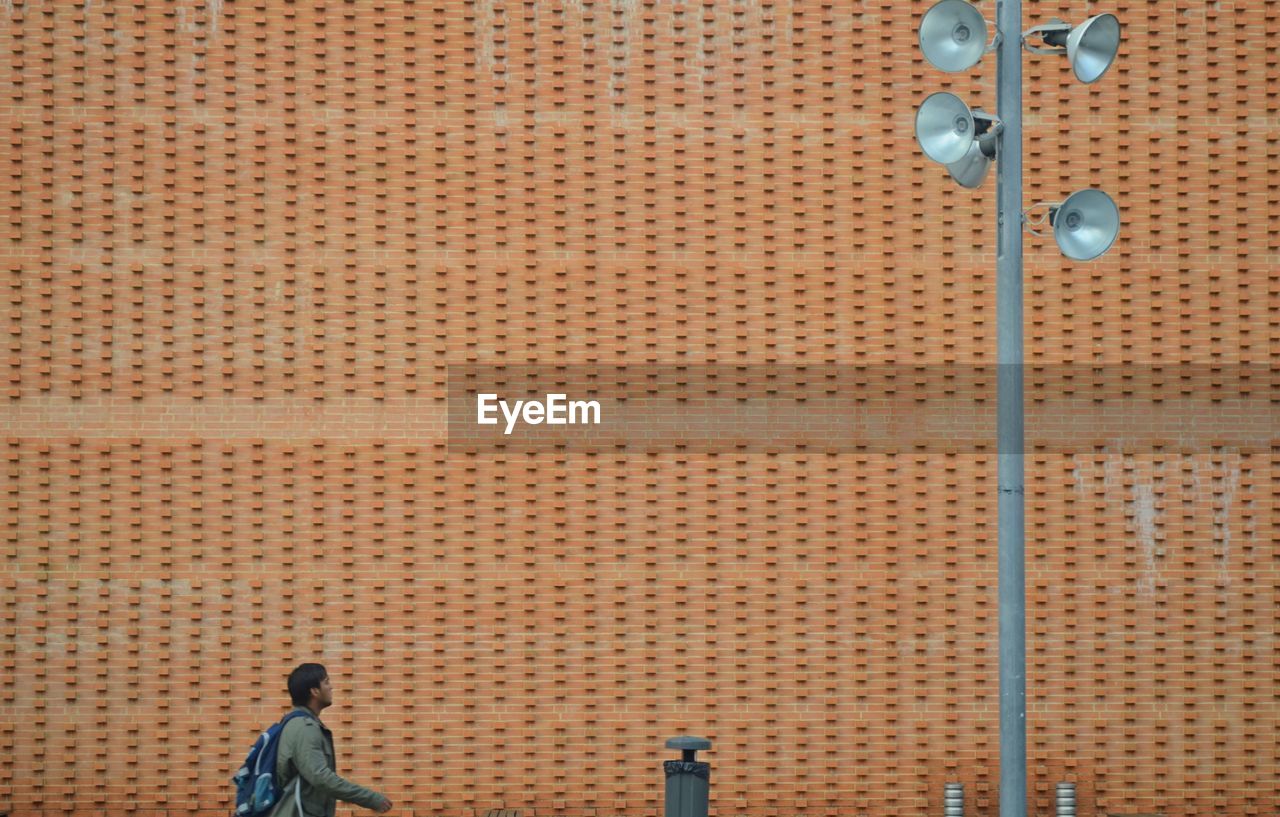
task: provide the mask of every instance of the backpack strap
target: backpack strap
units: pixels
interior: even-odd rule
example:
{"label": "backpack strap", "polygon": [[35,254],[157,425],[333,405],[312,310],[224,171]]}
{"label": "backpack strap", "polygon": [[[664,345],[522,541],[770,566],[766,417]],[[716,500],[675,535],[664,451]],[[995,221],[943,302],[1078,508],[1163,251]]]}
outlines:
{"label": "backpack strap", "polygon": [[300,773],[295,776],[295,797],[296,813],[295,817],[306,817],[306,814],[303,808],[300,793],[302,777]]}
{"label": "backpack strap", "polygon": [[[302,777],[299,771],[295,776],[292,782],[295,792],[294,796],[295,800],[296,812],[295,817],[307,817],[302,805],[300,793]],[[295,710],[287,714],[281,721],[281,739],[283,739],[283,731],[286,724],[295,717],[304,717],[308,714]]]}

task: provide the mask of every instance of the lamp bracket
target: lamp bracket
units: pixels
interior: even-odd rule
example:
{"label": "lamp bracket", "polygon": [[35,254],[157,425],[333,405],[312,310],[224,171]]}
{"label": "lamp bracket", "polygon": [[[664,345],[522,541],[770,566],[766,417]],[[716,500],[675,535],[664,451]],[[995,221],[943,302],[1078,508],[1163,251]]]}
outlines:
{"label": "lamp bracket", "polygon": [[[1047,223],[1052,225],[1053,219],[1057,211],[1063,202],[1038,202],[1027,207],[1021,214],[1022,223],[1027,232],[1038,237],[1044,237],[1044,233],[1039,232],[1037,228]],[[1047,212],[1037,218],[1033,218],[1029,215],[1032,210],[1042,207],[1048,208]]]}
{"label": "lamp bracket", "polygon": [[988,113],[979,108],[975,108],[970,112],[975,124],[975,136],[981,136],[989,132],[998,132],[1002,125],[998,117]]}
{"label": "lamp bracket", "polygon": [[998,122],[991,130],[977,137],[977,141],[980,149],[985,157],[989,159],[997,159],[997,147],[998,137],[1003,133],[1003,124]]}
{"label": "lamp bracket", "polygon": [[995,159],[997,154],[997,140],[1003,134],[1004,126],[999,118],[980,109],[975,109],[970,111],[975,123],[975,139],[983,153],[988,159]]}
{"label": "lamp bracket", "polygon": [[[1049,23],[1033,27],[1022,34],[1022,46],[1029,52],[1039,54],[1059,54],[1066,53],[1066,45],[1067,37],[1072,29],[1072,25],[1053,18]],[[1046,45],[1034,45],[1029,39],[1033,37],[1040,37]]]}

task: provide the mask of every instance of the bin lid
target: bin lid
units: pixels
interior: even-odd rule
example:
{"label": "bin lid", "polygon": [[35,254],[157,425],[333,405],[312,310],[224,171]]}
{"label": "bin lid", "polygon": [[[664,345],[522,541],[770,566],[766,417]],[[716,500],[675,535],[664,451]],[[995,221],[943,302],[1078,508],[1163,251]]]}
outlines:
{"label": "bin lid", "polygon": [[685,751],[690,750],[698,751],[710,749],[712,745],[711,741],[705,738],[689,736],[680,736],[666,740],[666,748]]}

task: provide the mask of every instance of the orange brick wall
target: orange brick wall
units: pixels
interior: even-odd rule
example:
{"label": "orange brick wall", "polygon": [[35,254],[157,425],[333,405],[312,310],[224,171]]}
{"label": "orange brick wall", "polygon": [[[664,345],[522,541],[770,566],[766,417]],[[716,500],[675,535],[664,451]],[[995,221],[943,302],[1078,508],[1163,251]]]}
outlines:
{"label": "orange brick wall", "polygon": [[[226,815],[230,775],[257,731],[282,711],[284,674],[302,659],[326,662],[339,692],[329,716],[349,776],[388,792],[401,814],[467,817],[498,804],[578,817],[659,814],[665,738],[687,732],[713,738],[713,815],[940,815],[943,782],[965,782],[971,816],[998,813],[995,446],[739,446],[500,449],[447,445],[450,366],[715,364],[991,364],[995,360],[993,186],[961,191],[915,145],[911,125],[920,99],[945,87],[993,109],[993,60],[964,76],[933,71],[915,45],[922,2],[620,2],[18,2],[0,7],[0,261],[5,383],[0,615],[0,811],[15,815]],[[1032,811],[1049,814],[1056,781],[1077,782],[1081,814],[1275,815],[1278,802],[1276,436],[1246,445],[1232,437],[1242,418],[1212,403],[1195,415],[1191,438],[1129,440],[1083,431],[1027,453],[1028,727]],[[1091,264],[1066,263],[1048,239],[1027,238],[1026,353],[1032,364],[1276,366],[1280,345],[1280,60],[1271,44],[1280,9],[1263,2],[1122,2],[1110,6],[1126,27],[1120,59],[1098,86],[1078,86],[1060,58],[1026,57],[1027,204],[1097,185],[1118,199],[1126,226],[1112,253]],[[1084,4],[1028,2],[1026,24],[1083,16]]]}

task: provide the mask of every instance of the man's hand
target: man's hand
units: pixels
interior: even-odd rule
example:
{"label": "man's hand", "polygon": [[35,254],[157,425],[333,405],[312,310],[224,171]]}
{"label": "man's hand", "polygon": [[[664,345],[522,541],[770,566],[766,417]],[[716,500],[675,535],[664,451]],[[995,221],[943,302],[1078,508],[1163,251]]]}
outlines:
{"label": "man's hand", "polygon": [[386,797],[382,796],[380,804],[373,809],[376,813],[381,814],[388,812],[393,806],[392,802]]}

